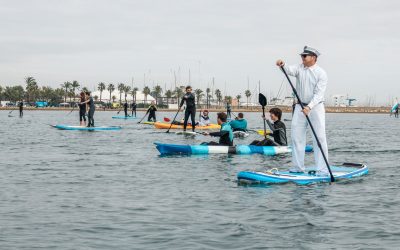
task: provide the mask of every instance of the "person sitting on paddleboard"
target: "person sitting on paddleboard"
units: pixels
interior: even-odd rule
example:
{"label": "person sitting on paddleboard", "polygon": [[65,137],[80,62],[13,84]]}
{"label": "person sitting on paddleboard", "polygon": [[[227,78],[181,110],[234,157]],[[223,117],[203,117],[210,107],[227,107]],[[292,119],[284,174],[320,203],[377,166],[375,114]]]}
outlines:
{"label": "person sitting on paddleboard", "polygon": [[277,108],[272,108],[269,110],[271,121],[272,119],[273,123],[272,125],[270,121],[264,117],[270,129],[273,132],[273,136],[274,140],[267,138],[263,140],[256,140],[249,144],[251,145],[262,146],[287,146],[286,128],[285,124],[281,121],[282,113],[281,109]]}
{"label": "person sitting on paddleboard", "polygon": [[207,126],[211,124],[211,121],[209,117],[209,113],[208,110],[204,110],[202,113],[202,115],[200,117],[199,126]]}
{"label": "person sitting on paddleboard", "polygon": [[218,123],[221,127],[221,128],[219,132],[210,132],[212,133],[206,132],[202,134],[207,135],[208,135],[216,137],[220,137],[219,142],[220,143],[214,142],[207,142],[201,144],[204,145],[212,145],[229,146],[233,146],[233,133],[232,129],[230,125],[227,121],[227,117],[226,113],[222,112],[217,114],[218,122]]}
{"label": "person sitting on paddleboard", "polygon": [[247,130],[247,121],[244,117],[243,113],[238,113],[238,115],[234,120],[230,121],[230,125],[231,125],[233,131],[242,131],[246,132]]}
{"label": "person sitting on paddleboard", "polygon": [[186,89],[186,94],[184,95],[180,104],[180,107],[182,107],[184,103],[185,102],[186,102],[186,106],[184,118],[184,122],[183,126],[184,126],[183,130],[186,131],[189,115],[191,118],[192,130],[194,133],[195,129],[195,118],[196,112],[195,97],[193,93],[192,92],[192,88],[191,86],[187,86]]}
{"label": "person sitting on paddleboard", "polygon": [[136,115],[137,105],[135,101],[134,100],[131,106],[132,110],[132,116],[136,117]]}
{"label": "person sitting on paddleboard", "polygon": [[80,126],[86,126],[86,96],[84,92],[81,92],[80,95],[80,103],[78,103],[79,108],[79,112]]}
{"label": "person sitting on paddleboard", "polygon": [[23,101],[21,100],[18,104],[19,108],[20,118],[24,117],[23,116]]}
{"label": "person sitting on paddleboard", "polygon": [[89,106],[88,115],[88,123],[87,127],[94,127],[94,117],[95,107],[93,99],[91,95],[91,92],[88,91],[84,94],[86,94],[86,99],[85,101],[80,103],[81,104],[87,104],[88,108]]}
{"label": "person sitting on paddleboard", "polygon": [[148,114],[149,112],[148,121],[148,122],[152,121],[156,122],[156,114],[157,108],[154,101],[152,101],[150,106],[149,107],[147,111]]}
{"label": "person sitting on paddleboard", "polygon": [[123,105],[124,109],[125,117],[128,117],[128,104],[126,101]]}

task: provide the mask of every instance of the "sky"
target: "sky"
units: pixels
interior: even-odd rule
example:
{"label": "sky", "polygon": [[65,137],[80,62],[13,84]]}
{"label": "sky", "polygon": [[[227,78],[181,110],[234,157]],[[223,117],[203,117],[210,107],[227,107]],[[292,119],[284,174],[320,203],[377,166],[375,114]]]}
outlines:
{"label": "sky", "polygon": [[329,80],[326,95],[327,99],[336,94],[343,94],[358,99],[359,105],[371,99],[380,105],[388,105],[396,97],[400,97],[400,85],[398,81],[400,46],[400,1],[393,0],[381,1],[364,0],[356,1],[333,0],[297,1],[282,0],[278,1],[244,0],[148,0],[139,1],[109,0],[66,0],[62,1],[46,0],[25,1],[21,0],[0,0],[0,86],[23,84],[26,76],[33,76],[40,86],[59,87],[63,82],[76,80],[91,90],[100,82],[117,84],[121,82],[143,89],[144,85],[153,86],[158,84],[169,89],[175,87],[175,74],[179,85],[191,84],[195,88],[219,88],[223,94],[234,96],[241,94],[248,88],[255,94],[259,80],[261,91],[269,97],[276,97],[282,85],[282,95],[291,93],[282,73],[275,65],[276,59],[282,59],[289,64],[301,63],[300,53],[305,45],[318,49],[321,54],[317,62],[327,72]]}

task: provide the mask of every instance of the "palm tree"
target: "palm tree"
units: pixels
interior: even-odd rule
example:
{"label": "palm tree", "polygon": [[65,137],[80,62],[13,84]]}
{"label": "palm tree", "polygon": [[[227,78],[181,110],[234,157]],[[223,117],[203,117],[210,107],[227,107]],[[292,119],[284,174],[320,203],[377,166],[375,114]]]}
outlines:
{"label": "palm tree", "polygon": [[64,96],[65,94],[64,98],[64,101],[65,103],[70,89],[71,87],[71,83],[67,81],[68,82],[64,82],[64,84],[61,84],[61,86],[64,90]]}
{"label": "palm tree", "polygon": [[137,86],[136,88],[135,86],[131,92],[132,97],[135,102],[136,102],[136,95],[138,90]]}
{"label": "palm tree", "polygon": [[162,88],[158,85],[153,88],[153,93],[154,91],[156,101],[156,105],[158,105],[158,98],[162,93]]}
{"label": "palm tree", "polygon": [[0,88],[0,104],[1,104],[3,93],[4,95],[4,89],[1,85]]}
{"label": "palm tree", "polygon": [[210,103],[209,97],[210,99],[210,92],[211,92],[210,88],[207,88],[206,91],[206,106],[208,110]]}
{"label": "palm tree", "polygon": [[145,102],[143,103],[147,104],[147,97],[150,93],[151,91],[149,87],[147,86],[145,86],[143,90],[144,98],[145,98]]}
{"label": "palm tree", "polygon": [[200,89],[196,89],[195,92],[196,97],[197,101],[197,106],[199,106],[201,98],[204,96],[203,91]]}
{"label": "palm tree", "polygon": [[179,106],[179,104],[180,98],[182,97],[184,93],[183,92],[182,88],[178,87],[177,86],[174,92],[175,96],[177,98],[177,102]]}
{"label": "palm tree", "polygon": [[251,94],[250,90],[246,90],[245,93],[245,95],[247,99],[247,108],[248,110],[249,101],[249,97],[250,99]]}
{"label": "palm tree", "polygon": [[80,90],[85,93],[90,91],[89,90],[87,87],[86,87],[84,87]]}
{"label": "palm tree", "polygon": [[106,87],[105,83],[101,82],[98,84],[98,89],[100,92],[100,103],[102,99],[102,93],[106,88]]}
{"label": "palm tree", "polygon": [[109,85],[108,83],[107,90],[109,91],[109,95],[110,109],[111,107],[112,93],[115,89],[115,87],[111,82]]}
{"label": "palm tree", "polygon": [[240,103],[241,95],[240,94],[236,96],[236,98],[238,102],[238,108],[240,108]]}
{"label": "palm tree", "polygon": [[218,106],[220,106],[220,102],[222,101],[222,95],[220,90],[218,89],[216,89],[215,92],[216,98],[217,96]]}
{"label": "palm tree", "polygon": [[125,86],[124,91],[125,103],[127,100],[127,96],[129,93],[131,89],[131,87],[129,86]]}
{"label": "palm tree", "polygon": [[121,105],[121,101],[122,97],[121,99],[122,95],[122,92],[124,92],[125,85],[123,83],[119,83],[117,86],[117,88],[120,94],[120,98],[119,99]]}
{"label": "palm tree", "polygon": [[72,86],[73,97],[75,98],[76,95],[75,90],[75,89],[79,88],[80,84],[79,85],[78,81],[74,80],[72,83],[71,88]]}
{"label": "palm tree", "polygon": [[114,95],[111,97],[114,104],[116,97],[115,95]]}
{"label": "palm tree", "polygon": [[26,88],[27,102],[29,103],[31,101],[31,97],[35,95],[38,90],[38,88],[36,80],[32,77],[27,77],[26,79],[25,77]]}
{"label": "palm tree", "polygon": [[169,99],[172,98],[173,94],[174,93],[170,90],[168,90],[165,92],[165,96],[167,100],[167,107],[169,103]]}
{"label": "palm tree", "polygon": [[97,101],[99,97],[96,95],[94,97],[95,102],[96,101]]}

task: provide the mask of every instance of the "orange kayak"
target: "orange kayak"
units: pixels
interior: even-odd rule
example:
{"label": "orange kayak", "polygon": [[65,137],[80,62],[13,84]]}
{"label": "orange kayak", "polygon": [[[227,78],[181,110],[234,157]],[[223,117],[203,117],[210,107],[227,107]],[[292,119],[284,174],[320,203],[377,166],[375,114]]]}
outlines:
{"label": "orange kayak", "polygon": [[[171,127],[171,129],[183,129],[183,125],[178,125],[174,124],[171,126],[171,124],[170,123],[156,122],[154,124],[155,128],[160,129],[169,129]],[[211,124],[207,126],[196,126],[195,129],[203,130],[210,129],[220,129],[220,125],[216,124]],[[193,127],[189,125],[188,124],[187,129],[191,129]]]}

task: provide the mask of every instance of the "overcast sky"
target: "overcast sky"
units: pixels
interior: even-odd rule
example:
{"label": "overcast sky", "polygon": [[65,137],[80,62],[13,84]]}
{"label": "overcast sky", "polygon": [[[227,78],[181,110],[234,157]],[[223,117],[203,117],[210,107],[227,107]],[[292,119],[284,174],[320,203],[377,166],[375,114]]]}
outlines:
{"label": "overcast sky", "polygon": [[398,82],[400,46],[400,1],[378,1],[365,0],[357,1],[321,0],[309,1],[193,0],[124,1],[114,0],[80,0],[70,1],[38,0],[32,1],[0,0],[0,85],[21,84],[26,76],[34,76],[40,85],[57,87],[65,81],[77,80],[83,85],[92,89],[98,82],[131,84],[133,76],[134,85],[142,89],[146,77],[146,85],[153,86],[153,82],[169,89],[174,83],[174,70],[182,85],[189,83],[189,68],[193,88],[211,87],[211,79],[215,76],[215,87],[229,95],[245,94],[248,76],[250,81],[250,90],[254,92],[257,82],[261,80],[261,91],[269,95],[276,95],[283,80],[283,75],[274,64],[277,58],[281,58],[291,64],[301,62],[299,55],[304,45],[317,48],[322,54],[317,63],[327,71],[329,79],[327,97],[333,94],[348,94],[364,103],[367,96],[375,96],[377,103],[387,104],[390,99],[400,95],[400,82]]}

